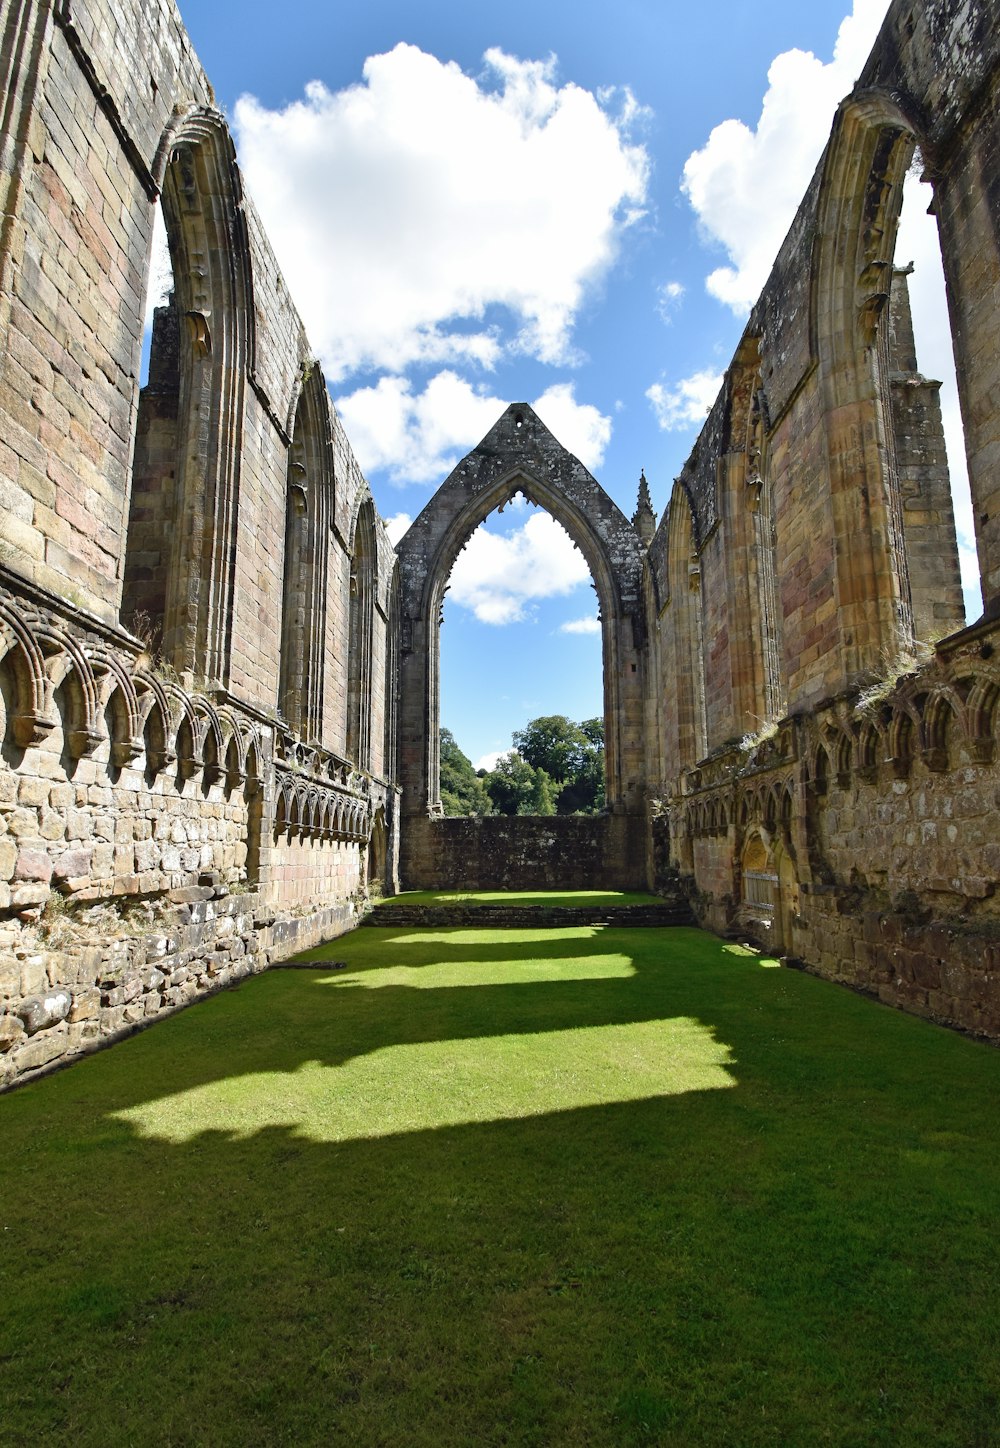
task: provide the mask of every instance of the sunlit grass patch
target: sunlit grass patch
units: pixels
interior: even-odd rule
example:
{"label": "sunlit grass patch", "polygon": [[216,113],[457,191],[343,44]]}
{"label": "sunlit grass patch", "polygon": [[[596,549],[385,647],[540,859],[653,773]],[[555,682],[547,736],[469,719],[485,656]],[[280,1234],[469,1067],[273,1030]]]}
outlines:
{"label": "sunlit grass patch", "polygon": [[319,1142],[356,1140],[472,1123],[514,1119],[692,1091],[726,1088],[735,1084],[727,1069],[729,1052],[697,1021],[679,1018],[671,1020],[391,1047],[331,1067],[310,1061],[288,1074],[264,1073],[228,1078],[114,1114],[142,1135],[181,1143],[209,1130],[246,1135],[268,1127],[285,1127],[295,1135]]}

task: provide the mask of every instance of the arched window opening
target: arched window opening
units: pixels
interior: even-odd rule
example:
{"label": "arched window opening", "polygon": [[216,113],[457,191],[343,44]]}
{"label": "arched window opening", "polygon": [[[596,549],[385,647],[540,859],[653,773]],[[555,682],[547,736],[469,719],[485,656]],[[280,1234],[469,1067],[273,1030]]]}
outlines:
{"label": "arched window opening", "polygon": [[746,478],[747,500],[753,527],[752,568],[759,636],[759,660],[763,722],[771,722],[783,716],[785,707],[781,660],[780,620],[777,593],[775,558],[775,526],[772,489],[768,464],[767,445],[770,424],[766,396],[759,372],[754,380],[747,424],[746,460]]}
{"label": "arched window opening", "polygon": [[286,721],[302,738],[323,741],[325,638],[329,568],[329,534],[334,498],[333,459],[325,384],[320,369],[314,365],[305,376],[295,415],[286,486],[286,520],[279,699]]}
{"label": "arched window opening", "polygon": [[[160,196],[174,287],[165,306],[153,309],[147,380],[140,403],[124,574],[122,617],[126,626],[139,624],[163,662],[176,670],[187,686],[229,687],[244,400],[253,354],[254,320],[249,246],[233,144],[218,113],[203,108],[189,115],[169,142]],[[163,286],[154,278],[152,291]]]}
{"label": "arched window opening", "polygon": [[917,639],[932,642],[962,626],[965,618],[974,619],[982,612],[982,592],[954,353],[933,194],[918,148],[905,181],[896,244],[888,322],[888,368],[892,397],[893,428]]}
{"label": "arched window opening", "polygon": [[360,508],[355,527],[350,584],[350,615],[347,753],[360,769],[370,770],[372,761],[372,735],[373,638],[375,609],[376,553],[374,504],[367,497]]}
{"label": "arched window opening", "polygon": [[670,599],[667,617],[673,643],[674,657],[676,768],[681,770],[693,767],[706,753],[707,741],[700,559],[696,551],[691,507],[683,490],[679,485],[674,489],[668,524],[668,576]]}
{"label": "arched window opening", "polygon": [[738,561],[728,577],[732,682],[737,726],[744,734],[753,734],[785,713],[779,604],[776,575],[776,540],[773,495],[768,454],[771,426],[768,402],[760,369],[760,345],[758,336],[745,337],[730,372],[727,523],[733,557]]}
{"label": "arched window opening", "polygon": [[518,490],[471,532],[454,561],[445,589],[439,622],[441,747],[437,797],[445,815],[499,814],[536,816],[601,813],[606,803],[604,731],[605,699],[603,624],[595,580],[585,557],[563,526],[550,512]]}
{"label": "arched window opening", "polygon": [[153,660],[160,656],[165,612],[171,523],[177,503],[177,433],[182,351],[181,324],[163,210],[159,203],[155,209],[152,248],[144,323],[141,382],[137,419],[122,610],[124,625],[141,639]]}
{"label": "arched window opening", "polygon": [[401,617],[399,577],[397,569],[393,574],[387,615],[383,761],[383,774],[387,780],[394,783],[398,776],[397,748],[398,744],[399,660]]}

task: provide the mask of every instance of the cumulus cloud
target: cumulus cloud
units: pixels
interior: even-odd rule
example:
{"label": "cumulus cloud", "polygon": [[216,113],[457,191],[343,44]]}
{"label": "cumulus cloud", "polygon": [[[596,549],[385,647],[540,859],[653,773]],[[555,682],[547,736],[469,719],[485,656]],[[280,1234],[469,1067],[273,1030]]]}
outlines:
{"label": "cumulus cloud", "polygon": [[811,53],[795,49],[779,54],[769,68],[767,89],[755,130],[735,118],[715,126],[704,147],[692,153],[684,167],[682,188],[697,215],[705,236],[726,250],[731,263],[714,269],[706,280],[707,291],[741,315],[747,312],[759,294],[829,136],[833,115],[841,99],[850,91],[867,58],[887,9],[887,0],[854,0],[852,13],[841,23],[831,62],[825,64]]}
{"label": "cumulus cloud", "polygon": [[637,108],[630,96],[595,95],[574,84],[557,85],[553,61],[522,61],[492,48],[479,81],[407,43],[365,61],[362,82],[335,93],[314,80],[301,99],[275,111],[246,95],[235,106],[235,127],[246,180],[329,378],[334,384],[362,368],[401,372],[412,364],[493,364],[504,351],[521,351],[548,363],[569,361],[574,318],[588,288],[613,262],[624,230],[643,212],[649,171],[647,151],[630,139]]}
{"label": "cumulus cloud", "polygon": [[529,517],[523,527],[504,537],[488,531],[483,525],[474,532],[455,563],[449,583],[448,600],[473,612],[478,621],[496,626],[528,620],[533,600],[568,594],[590,580],[591,575],[583,557],[560,524],[543,511]]}
{"label": "cumulus cloud", "polygon": [[573,383],[558,383],[550,386],[531,405],[540,418],[565,448],[572,453],[592,472],[601,467],[612,432],[611,418],[601,414],[595,405],[576,403]]}
{"label": "cumulus cloud", "polygon": [[482,755],[475,763],[474,768],[478,771],[482,769],[493,773],[499,760],[511,752],[508,750],[497,750]]}
{"label": "cumulus cloud", "polygon": [[660,429],[667,431],[676,431],[702,424],[717,396],[723,380],[723,374],[706,369],[689,376],[671,387],[662,382],[655,383],[646,390]]}
{"label": "cumulus cloud", "polygon": [[405,512],[399,512],[384,520],[390,543],[395,547],[408,530],[412,522],[411,516]]}
{"label": "cumulus cloud", "polygon": [[673,315],[683,298],[685,290],[684,285],[677,281],[670,281],[657,287],[657,295],[656,310],[661,320],[667,325],[672,325]]}
{"label": "cumulus cloud", "polygon": [[565,622],[559,626],[559,633],[586,635],[600,634],[601,630],[601,621],[595,616],[588,616]]}
{"label": "cumulus cloud", "polygon": [[[429,380],[422,392],[415,392],[409,379],[385,375],[373,386],[363,387],[336,400],[359,462],[366,474],[386,470],[391,481],[401,485],[442,480],[472,446],[479,442],[498,419],[509,403],[489,393],[486,388],[469,382],[449,369],[439,372]],[[594,405],[576,402],[573,383],[552,384],[532,405],[559,441],[592,471],[601,467],[613,425]]]}

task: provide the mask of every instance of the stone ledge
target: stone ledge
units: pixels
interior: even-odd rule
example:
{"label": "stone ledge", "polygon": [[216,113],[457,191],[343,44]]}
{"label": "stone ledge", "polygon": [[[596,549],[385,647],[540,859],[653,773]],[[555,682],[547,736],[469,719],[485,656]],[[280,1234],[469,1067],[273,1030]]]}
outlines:
{"label": "stone ledge", "polygon": [[377,907],[360,923],[367,926],[386,927],[480,927],[519,929],[552,929],[579,926],[611,925],[621,928],[651,928],[695,924],[694,919],[687,902],[665,903],[661,904],[608,907],[521,906],[497,904],[463,905],[395,905],[388,903]]}

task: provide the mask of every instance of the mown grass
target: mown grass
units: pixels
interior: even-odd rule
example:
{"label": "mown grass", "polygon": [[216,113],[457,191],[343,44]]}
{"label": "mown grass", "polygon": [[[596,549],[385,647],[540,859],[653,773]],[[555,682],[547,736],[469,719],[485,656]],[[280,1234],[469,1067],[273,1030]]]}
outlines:
{"label": "mown grass", "polygon": [[336,943],[347,968],[271,972],[2,1101],[1,1440],[14,1443],[535,1445],[704,1444],[995,1444],[998,1418],[998,1052],[770,963],[694,930],[416,931],[370,927]]}
{"label": "mown grass", "polygon": [[606,891],[477,891],[473,892],[417,890],[403,892],[379,902],[377,909],[390,911],[394,904],[411,905],[439,905],[458,904],[466,906],[507,904],[534,907],[544,906],[602,908],[664,903],[662,898],[646,892]]}

